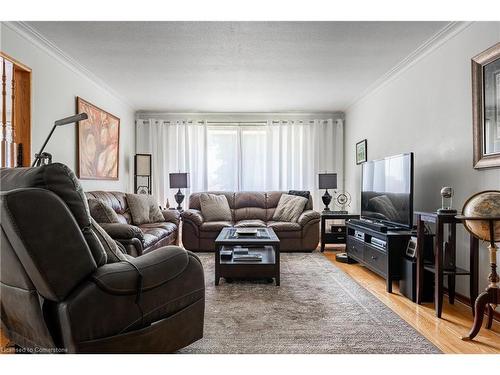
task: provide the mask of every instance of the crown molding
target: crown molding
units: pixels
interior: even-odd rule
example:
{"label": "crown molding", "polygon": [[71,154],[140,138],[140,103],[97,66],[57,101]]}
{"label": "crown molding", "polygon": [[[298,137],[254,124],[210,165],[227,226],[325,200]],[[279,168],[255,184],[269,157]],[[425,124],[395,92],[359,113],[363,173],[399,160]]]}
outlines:
{"label": "crown molding", "polygon": [[390,70],[383,75],[366,89],[357,97],[346,106],[346,111],[353,107],[364,98],[380,89],[404,72],[414,65],[423,58],[466,29],[475,22],[457,21],[449,23],[405,58]]}
{"label": "crown molding", "polygon": [[53,43],[42,35],[35,29],[24,22],[18,21],[8,21],[6,22],[2,22],[2,24],[18,34],[29,42],[33,44],[49,55],[54,58],[72,71],[89,80],[100,88],[106,91],[132,110],[135,110],[134,106],[124,97],[113,89],[104,81],[93,73],[88,69],[77,61],[68,55]]}
{"label": "crown molding", "polygon": [[317,119],[344,119],[344,113],[339,111],[331,112],[176,112],[154,111],[136,111],[136,120],[142,119],[185,120],[187,119],[192,120],[223,121],[230,121],[241,122],[264,121],[269,119],[296,120],[307,120],[312,118]]}

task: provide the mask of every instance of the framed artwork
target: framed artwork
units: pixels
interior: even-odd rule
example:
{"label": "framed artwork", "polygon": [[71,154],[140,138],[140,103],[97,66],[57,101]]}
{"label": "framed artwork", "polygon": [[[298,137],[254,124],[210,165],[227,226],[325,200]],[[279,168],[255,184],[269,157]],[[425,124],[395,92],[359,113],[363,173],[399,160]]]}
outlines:
{"label": "framed artwork", "polygon": [[110,180],[118,180],[119,162],[119,151],[120,119],[113,115],[82,99],[83,98],[77,97],[77,113],[87,112],[88,119],[78,123],[78,178],[83,179]]}
{"label": "framed artwork", "polygon": [[473,164],[475,169],[500,167],[500,43],[497,44],[476,56],[472,60],[472,87],[473,109]]}
{"label": "framed artwork", "polygon": [[357,145],[356,146],[356,164],[358,164],[358,165],[367,161],[367,140],[365,139],[355,144]]}

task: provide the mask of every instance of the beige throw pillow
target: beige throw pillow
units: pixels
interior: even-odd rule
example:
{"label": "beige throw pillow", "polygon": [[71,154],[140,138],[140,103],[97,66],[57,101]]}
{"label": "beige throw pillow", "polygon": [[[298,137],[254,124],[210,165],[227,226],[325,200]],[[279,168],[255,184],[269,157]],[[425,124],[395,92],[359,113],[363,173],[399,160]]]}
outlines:
{"label": "beige throw pillow", "polygon": [[219,195],[204,193],[203,192],[200,196],[201,211],[205,221],[232,221],[232,217],[231,212],[226,196],[222,195]]}
{"label": "beige throw pillow", "polygon": [[151,223],[164,222],[165,220],[163,215],[160,209],[158,204],[154,198],[155,197],[149,196],[149,222]]}
{"label": "beige throw pillow", "polygon": [[276,209],[273,216],[273,221],[292,222],[297,222],[300,215],[303,212],[308,200],[304,197],[286,194],[282,194],[279,201]]}
{"label": "beige throw pillow", "polygon": [[147,223],[152,223],[161,222],[165,221],[163,215],[160,210],[157,203],[151,195],[139,194],[126,194],[128,204],[132,218],[132,220],[135,225],[139,225]]}

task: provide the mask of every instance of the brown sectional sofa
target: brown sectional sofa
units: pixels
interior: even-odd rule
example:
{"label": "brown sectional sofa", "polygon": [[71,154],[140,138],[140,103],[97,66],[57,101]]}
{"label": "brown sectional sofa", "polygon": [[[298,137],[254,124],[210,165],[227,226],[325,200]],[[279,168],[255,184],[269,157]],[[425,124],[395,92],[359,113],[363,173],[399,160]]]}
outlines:
{"label": "brown sectional sofa", "polygon": [[194,193],[189,198],[188,209],[182,213],[183,224],[182,229],[182,243],[185,248],[192,251],[215,251],[214,241],[222,228],[231,226],[240,227],[271,227],[280,239],[280,251],[313,251],[319,243],[319,228],[320,214],[312,209],[313,205],[311,197],[297,222],[277,222],[272,220],[273,215],[283,192],[273,191],[275,192],[207,192],[211,194],[226,195],[232,214],[232,221],[219,221],[209,222],[205,221],[201,212],[200,199],[200,193]]}
{"label": "brown sectional sofa", "polygon": [[128,254],[134,256],[138,256],[167,245],[179,245],[178,231],[180,220],[180,213],[176,210],[166,210],[162,212],[166,222],[150,223],[137,226],[132,224],[132,218],[128,206],[126,194],[121,192],[95,191],[85,192],[87,199],[93,198],[102,200],[116,212],[120,223],[99,223],[100,226],[115,240],[124,245]]}

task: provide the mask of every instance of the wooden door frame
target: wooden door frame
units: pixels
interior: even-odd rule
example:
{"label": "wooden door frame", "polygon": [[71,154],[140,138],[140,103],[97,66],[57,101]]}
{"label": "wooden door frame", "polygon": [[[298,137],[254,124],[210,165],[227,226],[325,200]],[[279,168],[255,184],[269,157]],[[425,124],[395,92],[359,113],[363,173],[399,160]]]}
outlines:
{"label": "wooden door frame", "polygon": [[[15,123],[16,133],[16,137],[22,137],[23,149],[23,166],[31,166],[31,151],[32,133],[31,129],[32,107],[31,103],[32,93],[32,69],[4,52],[0,50],[0,57],[1,57],[13,64],[13,78],[20,87],[24,87],[25,89],[21,91],[21,94],[16,93],[14,116],[17,121]],[[20,77],[25,77],[21,80],[19,80]],[[27,106],[29,110],[25,110]],[[29,116],[25,116],[27,112]],[[26,95],[26,88],[28,92]],[[25,136],[27,133],[29,136]]]}

